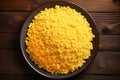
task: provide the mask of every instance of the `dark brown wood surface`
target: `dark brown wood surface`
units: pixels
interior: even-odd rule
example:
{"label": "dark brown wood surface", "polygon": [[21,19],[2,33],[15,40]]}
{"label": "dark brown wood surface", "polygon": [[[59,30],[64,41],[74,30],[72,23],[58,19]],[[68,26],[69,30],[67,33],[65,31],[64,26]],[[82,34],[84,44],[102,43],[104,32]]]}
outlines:
{"label": "dark brown wood surface", "polygon": [[[97,28],[99,32],[99,38],[100,36],[99,43],[99,49],[95,58],[91,65],[83,72],[69,79],[65,79],[68,80],[120,80],[120,1],[118,0],[64,0],[67,1],[73,2],[84,7],[93,17],[97,24]],[[30,68],[29,66],[24,59],[20,49],[19,41],[20,33],[22,26],[26,19],[30,14],[33,11],[37,8],[42,4],[48,1],[52,1],[50,0],[37,0],[39,1],[31,0],[1,0],[0,3],[0,80],[53,80],[44,77],[40,75]],[[38,1],[39,3],[39,4],[37,3]]]}

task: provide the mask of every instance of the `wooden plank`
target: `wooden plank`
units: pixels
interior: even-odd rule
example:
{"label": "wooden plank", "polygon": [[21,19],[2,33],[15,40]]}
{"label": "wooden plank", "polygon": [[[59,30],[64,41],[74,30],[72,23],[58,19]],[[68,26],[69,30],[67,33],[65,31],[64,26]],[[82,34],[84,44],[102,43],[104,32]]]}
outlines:
{"label": "wooden plank", "polygon": [[[98,26],[99,27],[97,27],[100,34],[120,34],[120,13],[89,13],[92,15],[96,22]],[[29,16],[31,12],[0,12],[0,32],[20,32],[21,29],[23,24],[28,16]]]}
{"label": "wooden plank", "polygon": [[1,73],[5,74],[3,73],[10,74],[32,74],[30,73],[34,74],[38,74],[32,70],[24,59],[22,53],[20,51],[14,50],[0,50],[0,63],[1,65],[0,66],[1,70],[0,68],[0,73]]}
{"label": "wooden plank", "polygon": [[[107,11],[114,12],[112,11],[119,12],[120,10],[120,8],[116,1],[115,2],[112,0],[85,0],[87,1],[83,0],[68,0],[66,1],[70,1],[82,6],[89,11],[102,12],[109,12]],[[102,5],[102,6],[101,7],[101,5]]]}
{"label": "wooden plank", "polygon": [[115,74],[120,74],[119,67],[120,69],[120,61],[119,63],[120,57],[120,50],[119,52],[115,51],[117,52],[113,51],[98,51],[98,52],[93,62],[89,68],[83,73],[86,74],[86,73],[93,74],[112,74],[110,75]]}
{"label": "wooden plank", "polygon": [[[112,74],[116,75],[120,75],[120,51],[98,51],[98,52],[93,62],[92,63],[82,74],[101,74],[101,75],[103,74],[112,75]],[[10,50],[0,50],[0,74],[38,74],[34,71],[33,71],[24,59],[22,53],[20,51]],[[81,75],[80,73],[79,75]]]}
{"label": "wooden plank", "polygon": [[[99,50],[117,50],[115,51],[120,50],[120,35],[100,35],[99,46]],[[0,49],[14,49],[15,51],[15,49],[19,50],[20,48],[19,43],[20,41],[19,40],[20,34],[12,33],[0,33],[0,38],[1,36],[0,42],[1,46],[0,44]]]}
{"label": "wooden plank", "polygon": [[120,13],[90,13],[93,17],[98,27],[98,30],[100,34],[105,34],[103,35],[110,34],[120,34]]}
{"label": "wooden plank", "polygon": [[99,44],[99,50],[112,50],[110,51],[115,50],[120,50],[120,35],[100,35]]}
{"label": "wooden plank", "polygon": [[[118,4],[112,0],[85,0],[87,1],[81,0],[65,0],[63,1],[67,1],[75,3],[75,4],[83,6],[86,10],[90,11],[101,12],[106,11],[104,12],[111,11],[109,12],[113,11],[117,12],[115,11],[119,12],[120,8]],[[38,7],[40,6],[34,1],[36,0],[1,0],[0,3],[1,6],[0,7],[1,12],[3,9],[3,11],[7,10],[12,11],[32,11]],[[38,1],[40,5],[44,3],[45,2],[50,1],[54,1],[52,0],[46,0],[48,1],[42,0],[37,0],[37,3]]]}
{"label": "wooden plank", "polygon": [[78,75],[77,79],[75,76],[73,79],[70,80],[119,80],[120,78],[120,76],[116,76],[106,75],[81,75],[80,78]]}
{"label": "wooden plank", "polygon": [[0,43],[0,49],[20,49],[19,42],[20,42],[19,38],[20,40],[19,36],[20,38],[19,34],[11,33],[0,33],[0,38],[1,36]]}
{"label": "wooden plank", "polygon": [[20,32],[23,25],[23,24],[30,13],[31,12],[0,12],[0,32],[11,32],[9,33],[14,32]]}
{"label": "wooden plank", "polygon": [[32,11],[38,7],[40,5],[36,4],[37,3],[33,0],[1,0],[0,3],[1,7],[0,5],[0,10],[3,11]]}
{"label": "wooden plank", "polygon": [[[59,80],[120,80],[120,76],[116,76],[102,75],[80,75],[80,76],[66,79],[56,79]],[[12,74],[14,75],[4,74],[6,75],[0,75],[0,78],[3,80],[53,80],[55,79],[50,79],[43,77],[42,77],[39,75],[16,75]]]}

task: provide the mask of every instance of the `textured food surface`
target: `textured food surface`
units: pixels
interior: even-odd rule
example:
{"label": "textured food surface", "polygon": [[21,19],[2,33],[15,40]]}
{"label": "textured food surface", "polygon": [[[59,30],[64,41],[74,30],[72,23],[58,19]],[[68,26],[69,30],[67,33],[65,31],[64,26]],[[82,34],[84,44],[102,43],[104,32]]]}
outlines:
{"label": "textured food surface", "polygon": [[27,32],[27,36],[25,41],[27,48],[26,50],[30,57],[35,63],[37,65],[41,68],[53,74],[66,74],[70,72],[72,72],[83,66],[86,61],[90,56],[91,55],[91,51],[93,48],[92,42],[91,42],[95,36],[94,35],[92,32],[92,27],[91,29],[90,25],[87,20],[81,13],[76,11],[76,10],[69,7],[61,6],[56,5],[54,8],[47,8],[43,11],[39,12],[38,14],[34,16],[34,18],[30,24]]}

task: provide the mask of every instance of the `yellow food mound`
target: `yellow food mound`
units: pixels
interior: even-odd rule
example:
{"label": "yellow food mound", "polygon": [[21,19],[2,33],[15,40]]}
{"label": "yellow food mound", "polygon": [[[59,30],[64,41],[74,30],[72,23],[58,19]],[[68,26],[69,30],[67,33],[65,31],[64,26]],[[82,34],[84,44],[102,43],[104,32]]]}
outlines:
{"label": "yellow food mound", "polygon": [[27,34],[26,40],[25,40],[27,47],[26,51],[27,51],[30,56],[31,59],[41,68],[53,74],[66,74],[70,72],[72,72],[76,70],[80,67],[87,61],[84,60],[88,59],[91,54],[90,52],[93,48],[91,41],[92,41],[95,36],[93,35],[92,30],[89,24],[86,19],[81,13],[76,11],[76,10],[69,8],[71,7],[60,6],[56,5],[55,8],[51,8],[47,9],[47,8],[43,11],[42,11],[37,14],[29,25],[29,28]]}

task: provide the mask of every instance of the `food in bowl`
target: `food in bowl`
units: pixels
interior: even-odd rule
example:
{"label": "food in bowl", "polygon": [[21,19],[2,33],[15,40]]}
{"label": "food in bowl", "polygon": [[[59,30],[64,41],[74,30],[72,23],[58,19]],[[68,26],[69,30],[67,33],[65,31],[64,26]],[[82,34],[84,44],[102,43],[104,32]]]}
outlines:
{"label": "food in bowl", "polygon": [[91,41],[92,41],[95,36],[92,32],[92,29],[86,18],[74,9],[73,9],[68,6],[61,6],[57,5],[53,8],[47,8],[36,15],[35,15],[33,20],[32,21],[29,25],[29,27],[27,31],[27,36],[25,41],[27,48],[26,50],[32,60],[38,67],[43,69],[53,74],[67,74],[74,71],[83,66],[86,61],[87,58],[88,60],[91,54],[91,50],[93,49],[93,45]]}

